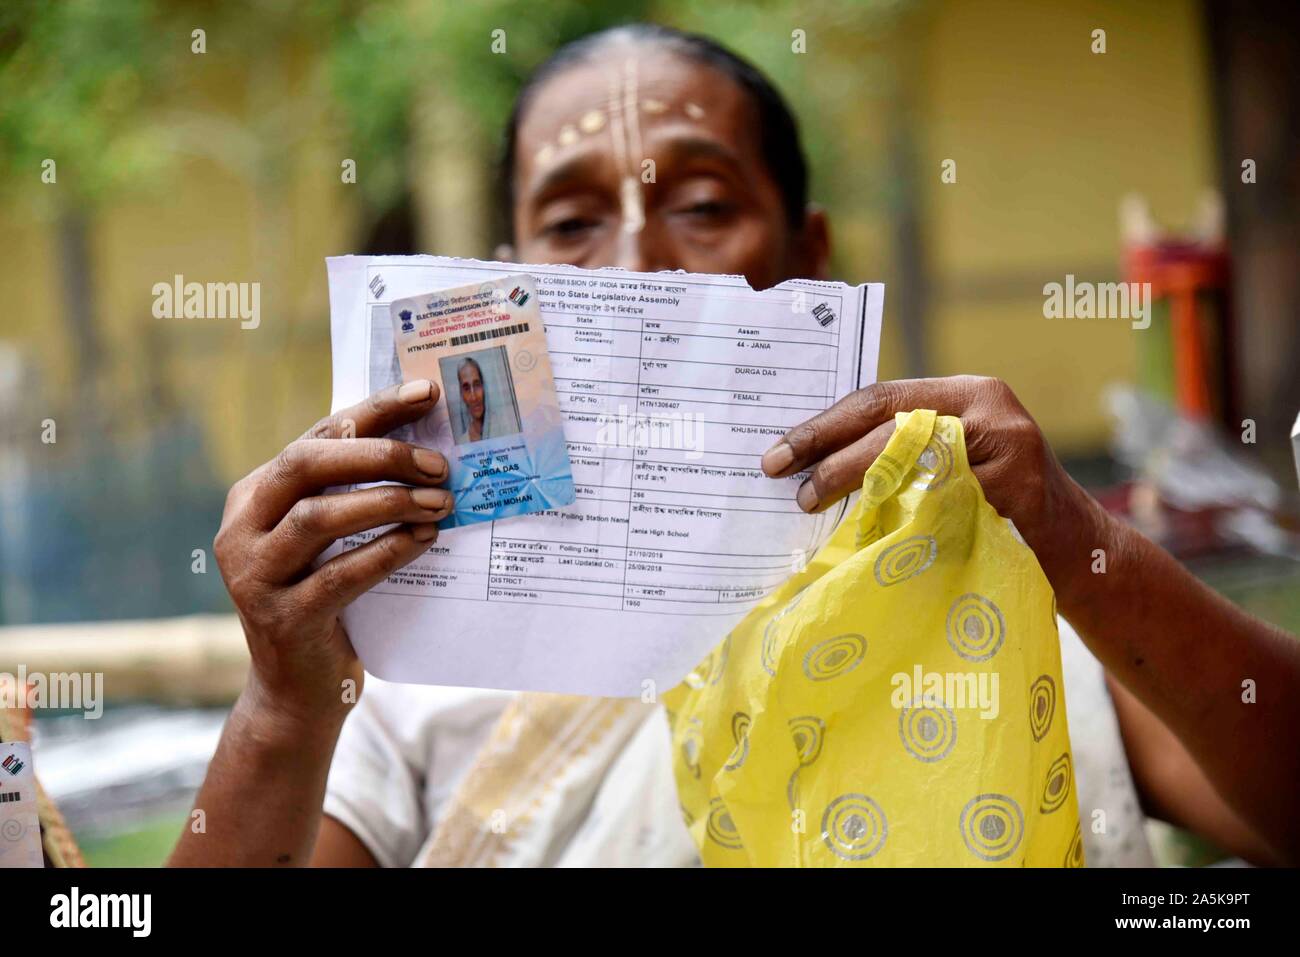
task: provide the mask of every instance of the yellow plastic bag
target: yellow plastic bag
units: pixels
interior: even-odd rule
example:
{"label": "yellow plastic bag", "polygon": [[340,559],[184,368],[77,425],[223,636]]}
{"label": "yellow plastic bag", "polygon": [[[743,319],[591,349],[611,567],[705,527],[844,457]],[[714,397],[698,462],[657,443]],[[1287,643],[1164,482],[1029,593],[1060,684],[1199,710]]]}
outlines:
{"label": "yellow plastic bag", "polygon": [[865,477],[859,502],[812,561],[763,602],[677,687],[665,695],[673,737],[675,776],[687,824],[707,866],[1082,866],[1083,854],[1063,693],[1054,595],[1031,550],[986,501],[967,461],[960,420],[922,410],[897,416],[897,430]]}

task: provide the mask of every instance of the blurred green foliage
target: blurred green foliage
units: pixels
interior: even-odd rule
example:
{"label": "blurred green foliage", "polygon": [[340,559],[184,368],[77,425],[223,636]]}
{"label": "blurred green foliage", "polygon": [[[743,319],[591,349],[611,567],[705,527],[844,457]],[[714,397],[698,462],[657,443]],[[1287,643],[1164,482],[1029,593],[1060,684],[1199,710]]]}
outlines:
{"label": "blurred green foliage", "polygon": [[[38,175],[43,159],[57,159],[60,179],[80,202],[102,200],[115,190],[154,185],[178,153],[193,149],[175,117],[163,112],[190,81],[191,31],[201,27],[206,32],[207,54],[233,82],[279,82],[266,63],[292,64],[307,75],[290,77],[296,93],[324,109],[334,133],[367,172],[357,183],[363,203],[384,210],[405,199],[412,112],[419,97],[448,96],[464,109],[467,145],[484,152],[494,146],[516,93],[528,74],[558,47],[579,36],[620,23],[647,20],[704,32],[760,64],[792,99],[805,127],[810,152],[825,166],[835,165],[835,136],[818,105],[860,97],[864,105],[897,91],[885,49],[871,55],[873,39],[917,0],[828,0],[811,8],[788,0],[700,4],[678,0],[624,0],[612,4],[582,0],[477,0],[473,3],[339,0],[284,3],[267,0],[235,4],[171,0],[8,0],[0,6],[0,190],[11,177]],[[835,50],[836,56],[792,56],[792,31],[805,30],[810,51]],[[208,139],[236,139],[230,127],[201,126]],[[494,30],[504,30],[506,54],[493,53]],[[224,117],[256,128],[257,118]],[[211,151],[233,149],[231,143],[212,143]]]}
{"label": "blurred green foliage", "polygon": [[157,13],[155,0],[121,0],[110,4],[81,0],[51,4],[37,0],[9,0],[0,6],[0,185],[19,176],[38,176],[44,159],[54,158],[58,164],[58,181],[81,200],[94,199],[132,180],[148,174],[161,157],[139,120],[167,64],[159,58],[151,29]]}

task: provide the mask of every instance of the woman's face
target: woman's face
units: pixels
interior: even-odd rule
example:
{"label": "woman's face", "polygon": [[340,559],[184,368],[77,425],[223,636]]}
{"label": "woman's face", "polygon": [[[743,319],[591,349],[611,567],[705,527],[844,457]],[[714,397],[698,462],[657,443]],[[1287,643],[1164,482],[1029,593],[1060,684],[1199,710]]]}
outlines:
{"label": "woman's face", "polygon": [[458,372],[461,400],[469,412],[472,419],[479,421],[483,420],[485,403],[483,385],[479,371],[476,366],[467,364],[461,367]]}
{"label": "woman's face", "polygon": [[801,230],[790,228],[779,189],[761,156],[757,109],[739,86],[722,72],[651,45],[622,42],[544,82],[522,118],[516,142],[514,226],[517,248],[504,251],[523,262],[572,264],[585,267],[617,266],[638,271],[681,269],[694,272],[743,274],[757,290],[791,277],[824,278],[828,249],[824,217],[814,210]]}

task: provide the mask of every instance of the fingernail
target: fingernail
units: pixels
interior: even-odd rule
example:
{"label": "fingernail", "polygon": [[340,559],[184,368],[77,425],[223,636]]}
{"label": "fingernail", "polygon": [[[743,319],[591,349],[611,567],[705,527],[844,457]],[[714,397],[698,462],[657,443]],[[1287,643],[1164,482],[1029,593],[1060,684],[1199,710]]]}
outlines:
{"label": "fingernail", "polygon": [[805,511],[811,512],[816,509],[819,501],[819,497],[813,485],[813,481],[810,479],[804,482],[798,490],[796,497],[797,504]]}
{"label": "fingernail", "polygon": [[438,534],[438,525],[431,523],[414,525],[412,531],[413,539],[418,542],[427,542],[433,539]]}
{"label": "fingernail", "polygon": [[417,404],[427,400],[431,396],[432,386],[431,380],[426,379],[419,379],[403,384],[398,391],[398,397],[402,402],[410,404]]}
{"label": "fingernail", "polygon": [[764,472],[773,475],[778,474],[787,468],[794,461],[794,451],[786,442],[782,441],[768,450],[762,457],[761,466]]}
{"label": "fingernail", "polygon": [[416,447],[413,452],[413,459],[416,466],[420,471],[433,478],[442,478],[446,472],[446,463],[444,458],[438,453],[431,450]]}
{"label": "fingernail", "polygon": [[411,489],[411,497],[418,506],[425,509],[440,511],[448,509],[452,502],[451,493],[440,489],[422,488]]}

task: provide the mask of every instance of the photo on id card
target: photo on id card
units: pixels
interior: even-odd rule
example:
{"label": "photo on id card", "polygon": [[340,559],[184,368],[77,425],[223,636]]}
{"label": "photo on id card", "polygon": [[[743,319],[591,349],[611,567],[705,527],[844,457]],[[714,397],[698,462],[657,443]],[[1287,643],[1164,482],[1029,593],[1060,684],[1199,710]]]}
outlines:
{"label": "photo on id card", "polygon": [[456,496],[453,510],[438,526],[444,529],[570,505],[575,499],[573,477],[533,278],[524,274],[395,300],[390,307],[403,381],[426,378],[440,385],[440,400],[428,416],[414,424],[412,443],[442,452],[451,467],[447,487]]}

